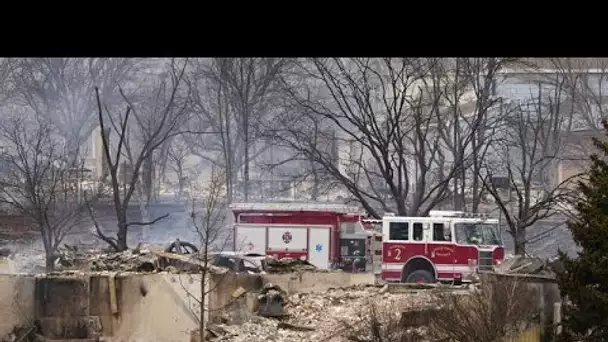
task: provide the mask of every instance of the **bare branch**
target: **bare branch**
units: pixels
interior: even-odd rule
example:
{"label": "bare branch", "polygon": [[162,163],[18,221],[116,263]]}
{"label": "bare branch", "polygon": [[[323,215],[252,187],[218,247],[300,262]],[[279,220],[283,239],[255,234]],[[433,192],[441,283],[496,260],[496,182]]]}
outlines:
{"label": "bare branch", "polygon": [[[181,127],[186,124],[189,118],[187,110],[187,96],[181,98],[182,86],[186,63],[179,67],[172,60],[167,74],[156,76],[156,82],[153,87],[141,87],[140,97],[133,101],[120,86],[119,94],[127,104],[125,115],[117,120],[113,119],[109,111],[104,112],[98,89],[96,89],[96,95],[98,111],[98,120],[102,130],[102,141],[105,155],[110,171],[110,179],[113,196],[113,202],[118,224],[118,230],[115,247],[118,251],[127,249],[127,235],[129,226],[141,226],[146,227],[155,223],[168,216],[168,214],[155,219],[150,219],[147,207],[152,197],[152,175],[154,152],[171,141],[171,138],[183,133]],[[127,222],[127,210],[135,193],[137,197],[143,217],[143,222]],[[112,124],[119,140],[113,146],[109,140],[109,132],[106,128],[105,117],[109,117],[111,122],[120,121],[120,127]],[[119,176],[118,167],[124,167],[130,170],[124,170]],[[126,156],[126,161],[120,164],[121,156]],[[109,150],[115,149],[114,158]]]}
{"label": "bare branch", "polygon": [[169,217],[170,214],[168,213],[166,214],[161,216],[151,221],[147,222],[131,222],[127,224],[127,227],[132,226],[143,226],[152,225],[168,217]]}

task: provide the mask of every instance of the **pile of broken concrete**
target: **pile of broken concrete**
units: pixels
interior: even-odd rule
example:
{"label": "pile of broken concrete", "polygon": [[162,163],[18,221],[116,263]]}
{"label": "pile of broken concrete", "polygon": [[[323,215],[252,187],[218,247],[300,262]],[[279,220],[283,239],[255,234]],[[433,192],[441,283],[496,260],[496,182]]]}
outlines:
{"label": "pile of broken concrete", "polygon": [[497,268],[495,272],[505,274],[521,274],[536,275],[554,277],[556,272],[559,268],[559,263],[554,260],[547,260],[536,257],[514,256],[506,258]]}
{"label": "pile of broken concrete", "polygon": [[257,297],[256,304],[257,307],[255,308],[260,316],[269,317],[280,317],[284,315],[284,309],[286,294],[281,288],[271,283],[266,283],[260,293]]}
{"label": "pile of broken concrete", "polygon": [[105,271],[136,272],[151,272],[158,269],[158,258],[147,249],[143,249],[139,248],[126,250],[122,252],[105,251],[95,250],[82,250],[75,246],[66,245],[58,250],[58,257],[56,263],[56,269],[59,271],[69,270],[90,271],[94,272]]}
{"label": "pile of broken concrete", "polygon": [[[162,271],[175,273],[190,272],[200,272],[201,268],[201,261],[195,258],[167,252],[162,248],[158,246],[149,246],[145,248],[138,246],[134,249],[130,249],[120,252],[110,251],[106,250],[104,251],[89,249],[85,250],[72,246],[65,245],[64,247],[59,249],[56,264],[56,270],[60,272],[78,271],[87,272],[102,272],[106,271],[119,272],[162,272]],[[209,265],[207,266],[210,270],[217,273],[223,273],[229,271],[226,269]]]}
{"label": "pile of broken concrete", "polygon": [[342,336],[348,335],[348,326],[355,325],[362,325],[368,317],[372,305],[381,308],[416,310],[427,307],[433,303],[433,298],[429,291],[423,291],[416,293],[392,293],[385,287],[364,285],[332,289],[323,292],[286,294],[284,290],[273,284],[266,284],[257,296],[257,303],[250,308],[250,316],[244,320],[240,317],[238,322],[232,321],[228,318],[221,319],[221,323],[212,324],[209,328],[212,337],[217,341],[295,341],[342,340]]}
{"label": "pile of broken concrete", "polygon": [[274,258],[266,258],[266,273],[291,273],[296,272],[317,271],[316,267],[305,260],[296,259],[290,258],[284,258],[279,260]]}

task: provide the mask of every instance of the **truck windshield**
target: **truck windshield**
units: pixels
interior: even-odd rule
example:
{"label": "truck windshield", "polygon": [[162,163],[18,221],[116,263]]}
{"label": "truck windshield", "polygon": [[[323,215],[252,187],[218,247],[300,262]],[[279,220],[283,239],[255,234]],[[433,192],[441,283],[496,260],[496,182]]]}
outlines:
{"label": "truck windshield", "polygon": [[491,223],[455,223],[455,234],[456,242],[460,244],[475,245],[500,245],[501,243],[497,224]]}

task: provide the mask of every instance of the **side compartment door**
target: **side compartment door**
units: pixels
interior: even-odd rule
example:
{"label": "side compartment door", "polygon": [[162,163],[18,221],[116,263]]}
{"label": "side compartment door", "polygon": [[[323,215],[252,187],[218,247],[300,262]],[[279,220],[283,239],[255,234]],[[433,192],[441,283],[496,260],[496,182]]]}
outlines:
{"label": "side compartment door", "polygon": [[301,256],[306,256],[307,252],[307,227],[297,226],[299,227],[268,227],[268,247],[267,249],[268,253],[277,253],[283,257],[291,257],[298,258]]}
{"label": "side compartment door", "polygon": [[234,250],[245,253],[254,253],[262,255],[266,255],[266,232],[267,228],[262,226],[249,227],[244,225],[237,225],[235,228],[235,243]]}
{"label": "side compartment door", "polygon": [[308,261],[315,266],[321,269],[329,269],[329,253],[330,233],[330,229],[327,227],[320,227],[318,228],[309,228],[309,239],[308,243],[309,247],[308,254]]}

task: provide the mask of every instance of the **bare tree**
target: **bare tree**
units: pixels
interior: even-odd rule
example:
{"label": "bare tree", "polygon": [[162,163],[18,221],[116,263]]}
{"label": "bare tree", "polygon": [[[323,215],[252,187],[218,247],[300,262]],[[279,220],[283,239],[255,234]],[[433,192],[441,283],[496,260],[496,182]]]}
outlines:
{"label": "bare tree", "polygon": [[[548,74],[563,81],[564,94],[563,106],[571,107],[572,117],[571,135],[565,138],[564,148],[569,151],[560,162],[561,169],[567,173],[575,173],[584,172],[587,167],[590,155],[589,151],[593,151],[592,138],[599,137],[604,134],[601,122],[608,112],[608,59],[604,58],[552,58],[546,64]],[[570,214],[571,209],[566,209],[566,214]]]}
{"label": "bare tree", "polygon": [[[527,228],[540,220],[547,218],[556,213],[559,203],[568,197],[569,193],[567,187],[570,177],[564,180],[557,179],[556,174],[563,137],[569,134],[572,123],[572,107],[562,107],[562,83],[550,85],[538,83],[537,94],[532,96],[529,101],[508,103],[501,107],[502,126],[494,130],[492,146],[493,158],[486,158],[483,169],[483,181],[486,188],[497,204],[507,225],[507,231],[514,238],[516,254],[525,254],[526,236]],[[505,180],[502,187],[496,180],[500,177]],[[507,189],[507,195],[501,187]]]}
{"label": "bare tree", "polygon": [[[446,157],[445,142],[446,123],[450,108],[455,108],[458,123],[461,118],[461,93],[471,88],[472,72],[463,66],[461,74],[464,81],[452,82],[458,94],[451,97],[452,103],[446,100],[446,93],[450,88],[445,79],[458,74],[454,68],[440,59],[408,58],[355,58],[350,59],[336,58],[332,59],[313,59],[300,63],[299,73],[305,76],[305,81],[284,83],[290,101],[285,107],[280,129],[275,131],[275,139],[312,161],[343,186],[373,216],[380,217],[378,209],[396,212],[401,215],[423,214],[446,199],[451,181],[460,171],[469,166],[469,161],[483,146],[473,144],[490,103],[488,90],[473,90],[480,97],[476,108],[461,129],[452,130],[460,133],[458,140],[458,154],[450,159]],[[502,63],[497,60],[478,64],[477,74],[491,79]],[[336,157],[332,147],[336,142],[340,147]],[[473,68],[472,62],[466,67]]]}
{"label": "bare tree", "polygon": [[[269,58],[216,58],[212,60],[192,60],[192,72],[189,78],[194,109],[200,117],[200,123],[218,132],[219,139],[195,141],[193,145],[198,149],[198,155],[226,169],[228,199],[230,203],[234,194],[238,172],[242,171],[242,190],[244,201],[248,200],[250,192],[250,164],[256,155],[264,151],[265,147],[260,148],[256,153],[252,153],[252,148],[259,140],[259,120],[268,113],[279,90],[279,76],[287,62],[283,59]],[[220,152],[220,160],[202,151]]]}
{"label": "bare tree", "polygon": [[109,107],[119,102],[116,90],[120,83],[127,92],[131,89],[130,85],[134,84],[136,73],[144,64],[139,59],[117,58],[15,58],[9,60],[11,75],[11,83],[14,89],[13,100],[17,103],[33,110],[36,114],[49,120],[57,127],[58,133],[65,138],[70,151],[75,152],[98,124],[95,119],[96,103],[90,95],[95,87],[99,88]]}
{"label": "bare tree", "polygon": [[[200,294],[201,292],[200,313],[200,330],[201,342],[205,340],[206,325],[205,318],[205,312],[208,308],[205,299],[208,293],[216,289],[210,289],[209,277],[213,260],[212,251],[222,251],[228,239],[226,236],[222,241],[222,225],[224,217],[219,211],[222,204],[222,194],[224,191],[224,178],[218,170],[218,168],[213,168],[206,197],[203,204],[204,208],[204,213],[197,213],[195,210],[195,202],[193,201],[191,216],[195,230],[198,236],[200,247],[201,273]],[[215,282],[214,287],[218,286],[219,282]]]}
{"label": "bare tree", "polygon": [[199,248],[197,253],[188,255],[187,263],[195,264],[196,274],[189,275],[189,284],[195,282],[199,288],[194,288],[180,281],[180,285],[191,302],[189,307],[194,315],[199,321],[200,340],[204,342],[210,312],[214,310],[207,301],[208,295],[214,292],[224,281],[226,277],[230,274],[227,269],[216,266],[216,253],[223,250],[230,239],[231,235],[224,235],[223,225],[225,216],[222,209],[225,202],[225,193],[224,184],[225,177],[219,167],[213,166],[208,183],[204,187],[206,192],[199,201],[193,197],[191,202],[192,208],[190,214],[193,229],[197,237]]}
{"label": "bare tree", "polygon": [[[131,102],[125,94],[121,92],[128,105],[124,115],[113,116],[107,107],[103,107],[98,89],[96,88],[96,97],[98,109],[98,119],[102,132],[102,139],[104,154],[108,164],[114,205],[118,223],[118,230],[116,238],[104,235],[99,225],[95,222],[97,235],[117,251],[127,250],[127,233],[130,226],[149,226],[165,218],[168,214],[141,222],[128,222],[127,211],[134,193],[139,185],[140,175],[144,162],[150,158],[155,150],[169,139],[186,132],[182,128],[184,123],[187,119],[186,103],[177,103],[176,99],[179,95],[186,66],[184,61],[180,66],[177,60],[172,60],[170,64],[169,81],[162,81],[157,91],[157,97],[164,100],[154,103],[161,107],[153,107],[155,111],[142,113]],[[142,126],[146,128],[141,135],[134,138],[130,135],[130,129],[135,130]],[[114,146],[109,142],[112,131],[117,137],[117,141]],[[128,168],[128,172],[123,169],[122,178],[118,171],[120,167]],[[120,163],[123,158],[126,162]]]}
{"label": "bare tree", "polygon": [[[227,198],[230,203],[234,194],[233,184],[236,178],[235,165],[240,158],[239,143],[238,137],[241,127],[235,124],[233,119],[234,115],[230,109],[230,99],[225,85],[221,78],[222,70],[222,60],[218,59],[204,60],[199,59],[190,61],[192,70],[188,75],[187,80],[190,91],[193,109],[197,119],[192,121],[194,125],[201,130],[211,127],[217,134],[208,139],[204,136],[190,137],[186,138],[193,154],[220,167],[225,170]],[[220,155],[218,159],[217,152]]]}
{"label": "bare tree", "polygon": [[178,186],[178,197],[182,198],[186,184],[188,180],[188,176],[185,169],[185,165],[186,159],[191,153],[190,147],[185,140],[181,137],[177,137],[172,140],[167,154],[169,166],[175,174],[177,178]]}
{"label": "bare tree", "polygon": [[481,203],[483,190],[483,185],[478,176],[481,165],[486,156],[491,140],[489,136],[493,126],[501,119],[492,115],[492,110],[502,101],[496,92],[498,80],[498,73],[503,67],[515,64],[518,60],[505,58],[458,58],[440,60],[431,73],[437,84],[443,85],[443,98],[445,102],[445,109],[437,111],[437,118],[438,132],[441,137],[445,157],[439,161],[443,164],[448,160],[459,161],[462,165],[452,180],[452,186],[450,190],[452,202],[450,206],[455,210],[470,210],[477,212]]}
{"label": "bare tree", "polygon": [[608,59],[604,58],[553,58],[546,65],[552,69],[553,73],[559,75],[563,79],[564,95],[572,104],[576,115],[574,123],[578,129],[593,129],[598,131],[602,130],[601,120],[608,114],[607,108],[608,102]]}
{"label": "bare tree", "polygon": [[[133,108],[137,108],[139,115],[132,121],[127,129],[130,139],[126,140],[125,149],[127,160],[130,165],[136,164],[137,156],[130,151],[135,150],[141,150],[156,132],[159,122],[163,120],[166,108],[175,108],[179,110],[179,114],[175,116],[175,131],[190,131],[186,125],[189,121],[190,117],[188,89],[184,85],[185,71],[186,65],[183,66],[184,73],[176,88],[170,85],[173,71],[176,67],[176,60],[158,59],[156,72],[147,77],[142,77],[142,86],[130,96],[122,94],[125,101]],[[164,178],[167,164],[169,150],[172,139],[164,139],[159,145],[144,158],[140,171],[140,181],[136,182],[135,195],[138,201],[143,221],[152,221],[149,209],[151,204],[156,202],[161,183]],[[145,226],[142,228],[145,239],[149,227]]]}
{"label": "bare tree", "polygon": [[0,175],[0,202],[7,204],[19,213],[29,219],[41,235],[45,250],[47,272],[52,271],[57,257],[56,250],[68,232],[86,220],[86,207],[82,198],[81,182],[82,178],[82,166],[74,155],[70,153],[52,125],[44,118],[23,115],[19,117],[11,117],[3,119],[0,131],[0,139],[3,143],[2,164],[3,169]]}
{"label": "bare tree", "polygon": [[0,87],[0,107],[3,107],[6,103],[7,99],[8,99],[13,95],[14,89],[14,85],[10,83],[11,70],[10,66],[9,59],[5,58],[0,58],[0,78],[1,82]]}

